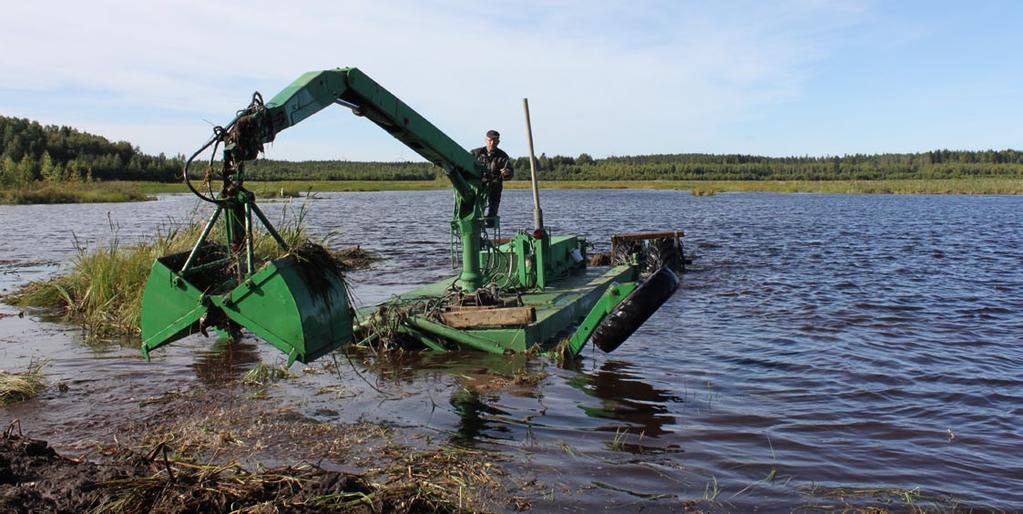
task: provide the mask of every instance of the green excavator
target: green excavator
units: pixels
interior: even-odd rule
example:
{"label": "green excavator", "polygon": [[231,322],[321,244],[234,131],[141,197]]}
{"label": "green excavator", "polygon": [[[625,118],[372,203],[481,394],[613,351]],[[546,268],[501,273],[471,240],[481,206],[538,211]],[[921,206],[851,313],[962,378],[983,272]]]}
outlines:
{"label": "green excavator", "polygon": [[[347,344],[387,340],[442,351],[463,348],[495,353],[542,351],[573,357],[591,340],[604,351],[613,351],[674,293],[685,265],[680,230],[613,235],[612,250],[601,265],[589,265],[587,240],[571,235],[552,235],[543,225],[538,203],[534,209],[535,226],[506,239],[499,238],[500,220],[484,218],[487,196],[482,165],[465,149],[356,67],[307,72],[264,104],[260,94],[227,125],[215,129],[212,137],[186,161],[182,178],[194,194],[215,207],[192,249],[156,259],[144,291],[141,321],[143,355],[190,334],[214,330],[237,337],[244,328],[286,353],[290,363],[311,361]],[[343,272],[327,249],[313,243],[290,246],[268,220],[245,185],[245,163],[254,160],[280,132],[333,105],[342,106],[376,124],[444,171],[455,193],[451,225],[453,256],[462,266],[458,277],[428,284],[379,305],[355,309]],[[189,169],[200,155],[212,148],[213,157],[222,146],[221,161],[209,160],[220,167],[221,190],[213,192],[209,176],[196,188]],[[277,241],[282,257],[261,264],[255,259],[253,246],[256,221]],[[534,201],[538,200],[534,171]]]}

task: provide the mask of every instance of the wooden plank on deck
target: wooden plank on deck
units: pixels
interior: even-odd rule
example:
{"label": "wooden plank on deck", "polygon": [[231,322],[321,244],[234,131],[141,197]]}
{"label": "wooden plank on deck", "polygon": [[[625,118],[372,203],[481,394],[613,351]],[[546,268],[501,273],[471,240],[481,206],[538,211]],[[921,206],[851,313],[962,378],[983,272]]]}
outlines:
{"label": "wooden plank on deck", "polygon": [[460,329],[469,328],[520,326],[535,322],[535,309],[531,306],[481,309],[465,309],[443,312],[441,316],[445,324],[451,327]]}

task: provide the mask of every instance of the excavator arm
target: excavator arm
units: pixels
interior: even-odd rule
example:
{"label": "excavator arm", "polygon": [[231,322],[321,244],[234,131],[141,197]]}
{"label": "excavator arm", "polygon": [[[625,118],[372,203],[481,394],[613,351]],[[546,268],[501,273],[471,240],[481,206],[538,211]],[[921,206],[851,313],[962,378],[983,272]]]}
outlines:
{"label": "excavator arm", "polygon": [[297,124],[323,109],[335,104],[351,108],[356,115],[364,116],[423,157],[443,169],[450,176],[457,193],[465,200],[471,199],[478,191],[478,183],[483,170],[471,154],[410,107],[356,68],[339,68],[332,70],[316,71],[305,73],[262,106],[253,106],[240,114],[228,129],[236,125],[238,135],[233,142],[241,160],[253,159],[263,144],[273,141],[278,133]]}
{"label": "excavator arm", "polygon": [[356,115],[364,116],[429,161],[443,168],[455,191],[455,221],[462,242],[463,270],[458,283],[463,290],[473,291],[483,285],[478,260],[485,195],[481,181],[483,169],[472,155],[413,109],[356,68],[339,68],[333,70],[315,71],[304,74],[265,103],[256,94],[252,105],[242,111],[222,132],[225,167],[238,172],[245,161],[255,159],[266,143],[272,142],[281,131],[297,124],[323,109],[335,104],[351,108]]}

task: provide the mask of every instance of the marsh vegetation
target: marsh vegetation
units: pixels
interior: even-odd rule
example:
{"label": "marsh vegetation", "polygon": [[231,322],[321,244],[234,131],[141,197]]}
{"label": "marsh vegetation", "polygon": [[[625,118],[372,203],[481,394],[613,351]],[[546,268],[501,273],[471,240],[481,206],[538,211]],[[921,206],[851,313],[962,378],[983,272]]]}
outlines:
{"label": "marsh vegetation", "polygon": [[[43,280],[29,283],[3,299],[7,304],[48,309],[83,327],[92,339],[139,334],[142,295],[154,260],[165,255],[190,250],[200,236],[205,220],[196,219],[187,224],[161,229],[149,240],[124,245],[116,236],[108,244],[94,248],[86,248],[75,241],[76,252],[67,271]],[[276,229],[290,248],[298,248],[311,239],[305,223],[305,209],[300,207],[296,213],[289,215],[287,209]],[[345,270],[365,268],[380,258],[375,253],[356,247],[330,251]],[[259,230],[254,237],[254,256],[259,263],[282,257],[285,253],[268,233]],[[214,241],[223,225],[218,225],[211,236]]]}

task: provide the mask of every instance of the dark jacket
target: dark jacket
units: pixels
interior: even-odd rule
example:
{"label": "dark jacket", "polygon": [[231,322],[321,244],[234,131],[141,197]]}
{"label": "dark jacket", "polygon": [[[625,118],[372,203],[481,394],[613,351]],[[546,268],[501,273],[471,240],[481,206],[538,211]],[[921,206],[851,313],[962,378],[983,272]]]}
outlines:
{"label": "dark jacket", "polygon": [[489,182],[502,179],[501,175],[503,171],[508,171],[510,179],[514,173],[511,161],[509,157],[503,150],[496,148],[488,154],[486,147],[479,147],[471,151],[472,155],[483,165],[485,169],[483,179],[485,182]]}

